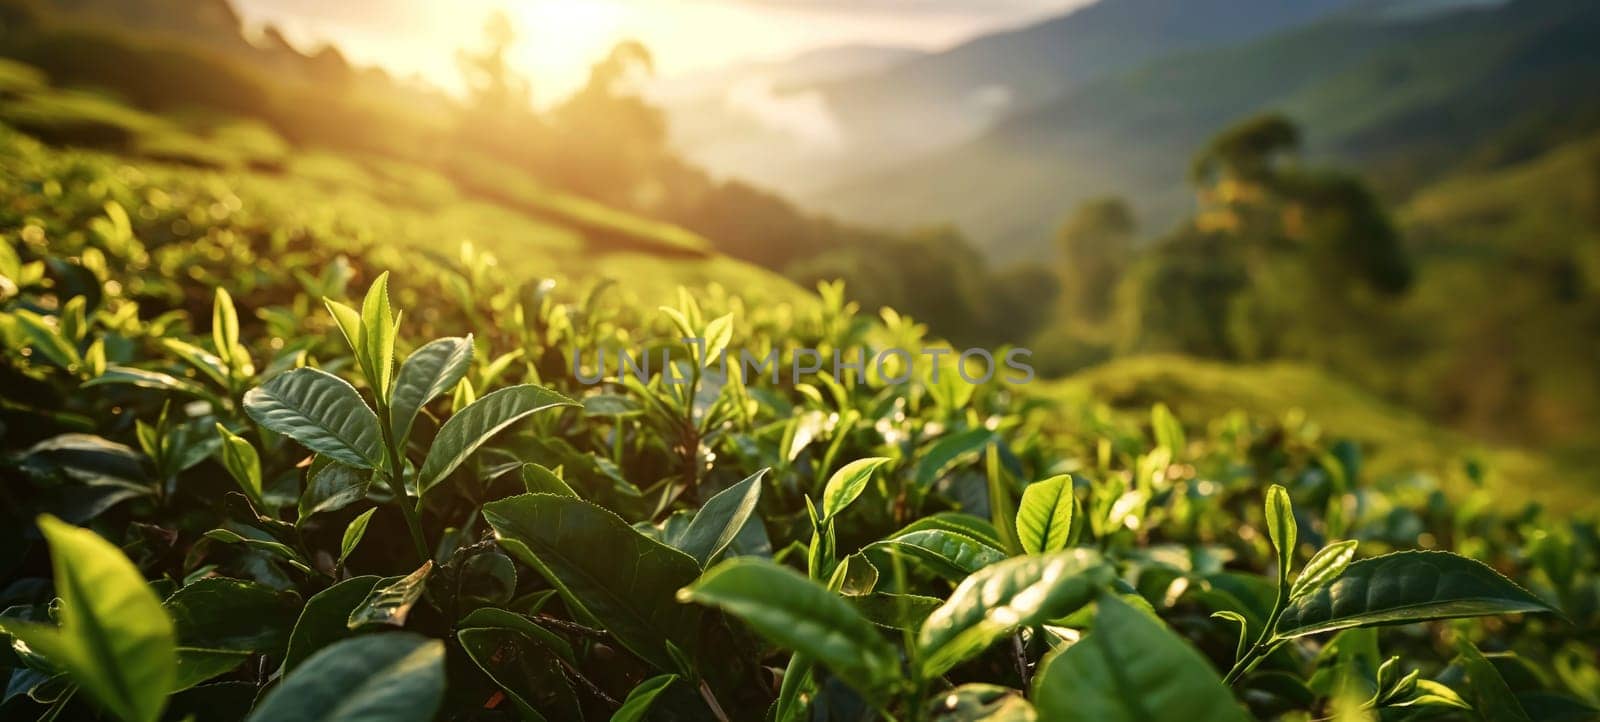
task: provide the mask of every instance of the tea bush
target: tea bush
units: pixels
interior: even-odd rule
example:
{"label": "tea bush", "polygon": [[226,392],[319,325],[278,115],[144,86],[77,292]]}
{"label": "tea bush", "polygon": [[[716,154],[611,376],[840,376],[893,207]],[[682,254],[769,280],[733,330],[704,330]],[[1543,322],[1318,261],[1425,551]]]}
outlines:
{"label": "tea bush", "polygon": [[[12,170],[0,208],[0,300],[4,614],[5,719],[230,720],[860,720],[1594,719],[1600,694],[1595,642],[1600,628],[1600,538],[1594,521],[1500,504],[1487,489],[1452,498],[1426,483],[1367,479],[1357,445],[1319,436],[1311,425],[1232,416],[1187,429],[1161,404],[1140,424],[1109,420],[1072,435],[1054,430],[1061,411],[1021,386],[961,383],[950,370],[812,377],[776,382],[706,362],[723,350],[842,352],[936,345],[915,322],[888,311],[871,319],[826,283],[813,303],[749,303],[740,292],[683,292],[670,308],[618,302],[606,283],[583,289],[499,274],[484,252],[412,258],[328,227],[292,234],[175,204],[87,157],[34,173]],[[670,350],[674,368],[582,385],[571,364],[601,348]]]}

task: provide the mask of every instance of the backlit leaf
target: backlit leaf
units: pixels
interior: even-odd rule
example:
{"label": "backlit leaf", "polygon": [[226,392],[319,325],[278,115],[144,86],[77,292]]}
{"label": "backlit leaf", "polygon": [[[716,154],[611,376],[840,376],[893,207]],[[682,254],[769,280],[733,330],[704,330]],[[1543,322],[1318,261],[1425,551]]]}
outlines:
{"label": "backlit leaf", "polygon": [[922,677],[930,678],[975,655],[1014,630],[1067,615],[1093,600],[1096,594],[1112,580],[1113,571],[1096,552],[1081,549],[1007,559],[977,571],[960,584],[945,603],[928,617],[918,634]]}
{"label": "backlit leaf", "polygon": [[219,422],[216,429],[223,442],[220,449],[224,467],[240,486],[254,504],[264,508],[261,470],[258,453],[249,442],[233,433]]}
{"label": "backlit leaf", "polygon": [[501,430],[534,413],[556,407],[578,405],[564,396],[541,386],[521,385],[498,390],[479,398],[446,421],[437,434],[418,475],[418,490],[424,494],[456,469],[475,451]]}
{"label": "backlit leaf", "polygon": [[364,601],[350,613],[347,624],[350,629],[357,629],[369,625],[387,625],[403,627],[412,608],[421,597],[426,588],[426,581],[433,568],[433,562],[429,560],[411,574],[395,579],[387,579],[375,587]]}
{"label": "backlit leaf", "polygon": [[1354,539],[1327,545],[1310,559],[1295,579],[1290,591],[1290,599],[1297,599],[1324,586],[1340,576],[1350,564],[1354,557],[1358,542]]}
{"label": "backlit leaf", "polygon": [[114,546],[90,530],[74,527],[48,515],[39,518],[39,527],[50,546],[56,594],[60,599],[58,628],[0,617],[0,631],[10,634],[62,670],[101,707],[125,722],[154,722],[160,718],[168,694],[177,682],[177,650],[174,626],[157,598],[133,564]]}
{"label": "backlit leaf", "polygon": [[1017,531],[1024,553],[1035,554],[1065,549],[1069,543],[1074,521],[1074,508],[1073,481],[1071,475],[1061,475],[1031,484],[1025,488],[1018,509],[1016,521]]}
{"label": "backlit leaf", "polygon": [[885,457],[873,457],[853,461],[840,468],[829,479],[824,488],[822,499],[822,514],[824,519],[830,519],[844,510],[864,491],[873,471],[891,460]]}
{"label": "backlit leaf", "polygon": [[1353,627],[1404,623],[1417,621],[1514,613],[1553,611],[1549,605],[1481,562],[1446,552],[1430,551],[1403,551],[1354,562],[1334,581],[1289,603],[1277,626],[1276,635],[1282,639]]}

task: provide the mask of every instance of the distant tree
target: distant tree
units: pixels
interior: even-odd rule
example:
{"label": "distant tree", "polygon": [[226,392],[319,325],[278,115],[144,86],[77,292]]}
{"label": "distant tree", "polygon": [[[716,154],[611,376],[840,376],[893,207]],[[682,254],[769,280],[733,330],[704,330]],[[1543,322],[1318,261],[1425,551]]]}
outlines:
{"label": "distant tree", "polygon": [[471,106],[477,111],[502,116],[522,115],[531,112],[531,84],[527,77],[513,70],[508,60],[508,54],[516,39],[516,31],[510,18],[504,11],[496,10],[486,21],[484,31],[484,47],[478,51],[462,49],[457,52],[457,63],[461,72]]}
{"label": "distant tree", "polygon": [[1339,353],[1337,339],[1364,336],[1352,333],[1381,322],[1381,299],[1404,292],[1411,282],[1411,265],[1398,234],[1384,209],[1359,178],[1343,173],[1307,168],[1295,161],[1301,135],[1293,123],[1279,114],[1253,117],[1221,132],[1194,157],[1191,174],[1200,204],[1194,220],[1167,236],[1141,257],[1126,286],[1119,290],[1123,349],[1172,350],[1230,359],[1323,358]]}
{"label": "distant tree", "polygon": [[652,212],[658,211],[665,195],[658,182],[660,165],[667,160],[667,126],[664,112],[644,100],[637,91],[639,81],[654,75],[654,61],[647,47],[637,41],[629,40],[618,43],[606,56],[593,65],[586,85],[551,110],[548,118],[562,139],[557,145],[556,172],[584,192],[610,202]]}
{"label": "distant tree", "polygon": [[1259,181],[1272,176],[1279,160],[1298,151],[1301,140],[1299,131],[1292,121],[1280,114],[1269,113],[1247,119],[1219,133],[1196,155],[1191,165],[1191,179],[1201,186],[1216,182],[1219,176],[1231,176],[1246,180]]}
{"label": "distant tree", "polygon": [[1057,232],[1056,241],[1061,260],[1060,275],[1062,308],[1066,321],[1096,324],[1104,321],[1112,306],[1113,292],[1133,254],[1133,246],[1136,236],[1136,223],[1130,208],[1120,198],[1101,198],[1088,201],[1080,205]]}

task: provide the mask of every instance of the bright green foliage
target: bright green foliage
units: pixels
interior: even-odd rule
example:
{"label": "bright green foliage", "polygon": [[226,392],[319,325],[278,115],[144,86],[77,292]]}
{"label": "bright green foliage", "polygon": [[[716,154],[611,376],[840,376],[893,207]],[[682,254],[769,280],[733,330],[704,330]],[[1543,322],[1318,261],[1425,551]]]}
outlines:
{"label": "bright green foliage", "polygon": [[1341,576],[1353,560],[1358,544],[1355,540],[1347,540],[1326,546],[1310,559],[1295,579],[1290,589],[1290,601],[1296,600],[1320,589]]}
{"label": "bright green foliage", "polygon": [[1278,574],[1282,585],[1289,577],[1297,541],[1297,525],[1287,490],[1278,484],[1268,488],[1266,504],[1266,524],[1270,538],[1277,555]]}
{"label": "bright green foliage", "polygon": [[906,558],[925,565],[934,573],[953,582],[957,582],[985,567],[1005,559],[1006,555],[1002,550],[956,531],[941,529],[920,529],[899,534],[877,543],[877,546],[888,548],[903,554]]}
{"label": "bright green foliage", "polygon": [[1087,550],[1072,550],[1043,555],[1019,557],[994,564],[972,574],[957,587],[946,602],[929,616],[918,633],[917,643],[924,655],[919,672],[925,676],[937,675],[978,653],[1003,636],[1021,627],[1034,625],[1072,613],[1087,603],[1110,582],[1112,571],[1098,554]]}
{"label": "bright green foliage", "polygon": [[822,495],[822,515],[825,520],[830,519],[841,512],[859,497],[866,487],[874,471],[891,460],[883,457],[854,460],[842,467],[829,478]]}
{"label": "bright green foliage", "polygon": [[1072,539],[1076,502],[1073,492],[1073,482],[1070,475],[1062,475],[1031,484],[1025,490],[1018,507],[1016,527],[1024,553],[1035,554],[1065,549]]}
{"label": "bright green foliage", "polygon": [[221,453],[224,466],[250,499],[259,506],[263,506],[262,496],[263,490],[259,457],[254,447],[219,423],[216,427],[219,435],[222,439]]}
{"label": "bright green foliage", "polygon": [[139,572],[122,553],[92,531],[74,527],[51,516],[40,517],[39,527],[49,542],[57,594],[60,598],[59,627],[0,619],[0,629],[65,673],[103,708],[124,722],[156,722],[166,705],[166,696],[179,679],[174,624]]}

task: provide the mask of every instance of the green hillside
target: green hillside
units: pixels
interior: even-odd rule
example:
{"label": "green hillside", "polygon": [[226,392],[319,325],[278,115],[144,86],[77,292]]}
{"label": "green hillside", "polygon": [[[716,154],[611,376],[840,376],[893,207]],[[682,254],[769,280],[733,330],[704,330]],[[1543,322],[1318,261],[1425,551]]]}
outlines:
{"label": "green hillside", "polygon": [[[159,196],[174,215],[169,243],[194,239],[202,223],[179,220],[187,213],[222,213],[229,232],[262,236],[282,235],[335,240],[356,252],[376,251],[387,257],[421,257],[447,265],[471,265],[461,254],[488,253],[497,259],[498,272],[522,279],[561,278],[586,287],[608,278],[626,303],[655,304],[672,300],[678,285],[697,287],[718,284],[750,300],[800,301],[811,296],[776,273],[719,255],[698,234],[533,183],[499,184],[494,198],[474,193],[434,169],[401,160],[333,150],[295,150],[269,127],[254,121],[213,116],[156,115],[127,106],[103,94],[53,88],[36,69],[0,59],[0,177],[14,190],[37,186],[75,166],[117,169],[126,186],[101,193],[114,200],[118,193]],[[50,148],[32,136],[119,149],[118,154],[92,150],[64,151]],[[40,204],[31,212],[50,213],[53,206]]]}
{"label": "green hillside", "polygon": [[[1506,445],[1486,444],[1460,432],[1442,429],[1423,416],[1315,367],[1295,363],[1234,364],[1176,356],[1139,356],[1115,360],[1045,386],[1042,392],[1066,410],[1051,421],[1055,431],[1069,437],[1094,427],[1103,414],[1126,423],[1145,419],[1152,404],[1164,403],[1187,424],[1220,426],[1248,419],[1280,424],[1287,432],[1308,434],[1309,438],[1342,439],[1356,443],[1363,452],[1365,474],[1403,488],[1420,472],[1443,480],[1458,493],[1486,484],[1500,497],[1512,503],[1536,502],[1562,508],[1597,509],[1595,491],[1600,488],[1600,474],[1580,458],[1564,460]],[[1473,480],[1473,465],[1493,478]]]}

